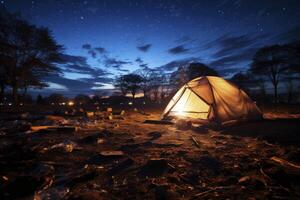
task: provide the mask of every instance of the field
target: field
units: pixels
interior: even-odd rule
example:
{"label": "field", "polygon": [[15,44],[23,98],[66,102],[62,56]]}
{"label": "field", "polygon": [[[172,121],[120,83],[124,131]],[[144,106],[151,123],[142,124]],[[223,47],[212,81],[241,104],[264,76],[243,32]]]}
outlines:
{"label": "field", "polygon": [[300,115],[292,108],[293,112],[265,108],[265,119],[260,121],[228,123],[222,127],[198,126],[181,121],[169,124],[143,123],[147,120],[156,120],[160,119],[161,110],[146,110],[134,109],[111,113],[102,111],[90,116],[76,115],[72,116],[63,114],[57,115],[41,114],[31,112],[23,114],[10,113],[2,114],[1,118],[0,147],[0,199],[68,199],[300,199]]}

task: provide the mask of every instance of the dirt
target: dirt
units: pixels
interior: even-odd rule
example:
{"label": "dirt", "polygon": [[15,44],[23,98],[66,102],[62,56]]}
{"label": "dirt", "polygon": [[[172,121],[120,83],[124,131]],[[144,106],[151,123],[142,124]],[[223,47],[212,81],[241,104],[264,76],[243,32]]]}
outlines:
{"label": "dirt", "polygon": [[0,199],[152,199],[300,199],[300,173],[296,170],[289,170],[273,162],[271,158],[277,157],[293,163],[297,167],[300,163],[300,143],[299,126],[300,118],[293,116],[284,115],[284,119],[274,114],[269,114],[267,119],[261,121],[236,123],[219,128],[207,127],[196,127],[190,123],[188,127],[184,128],[175,124],[142,123],[146,120],[158,120],[161,114],[157,112],[135,112],[112,115],[104,112],[101,116],[86,117],[82,116],[41,116],[37,119],[29,116],[22,117],[8,116],[1,120],[0,137]]}

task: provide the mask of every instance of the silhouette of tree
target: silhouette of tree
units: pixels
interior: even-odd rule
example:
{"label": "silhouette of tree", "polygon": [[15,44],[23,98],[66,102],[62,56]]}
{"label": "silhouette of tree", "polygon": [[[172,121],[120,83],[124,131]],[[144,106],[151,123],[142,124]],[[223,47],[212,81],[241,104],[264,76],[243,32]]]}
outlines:
{"label": "silhouette of tree", "polygon": [[202,63],[191,63],[188,65],[179,66],[177,70],[171,74],[171,80],[172,84],[177,86],[178,89],[180,87],[189,81],[195,78],[202,76],[218,76],[218,73],[213,69]]}
{"label": "silhouette of tree", "polygon": [[41,105],[45,103],[43,98],[42,95],[39,94],[36,99],[36,103],[37,105]]}
{"label": "silhouette of tree", "polygon": [[218,76],[218,73],[213,69],[202,63],[190,63],[187,69],[187,76],[189,80],[188,81],[201,76]]}
{"label": "silhouette of tree", "polygon": [[5,69],[3,65],[0,65],[0,102],[3,102],[4,95],[5,93],[5,89],[8,83],[6,74]]}
{"label": "silhouette of tree", "polygon": [[84,104],[82,105],[86,104],[89,104],[91,102],[91,98],[89,96],[82,94],[77,95],[74,99],[76,104]]}
{"label": "silhouette of tree", "polygon": [[256,82],[251,74],[247,73],[237,72],[239,73],[234,74],[232,78],[229,80],[238,86],[240,88],[247,92],[249,92],[249,87],[253,86],[254,84],[255,86],[255,82]]}
{"label": "silhouette of tree", "polygon": [[141,78],[140,89],[141,89],[143,93],[145,98],[148,98],[149,94],[148,94],[151,89],[151,79],[154,72],[154,70],[147,68],[143,69],[141,69],[136,71],[136,75],[137,73]]}
{"label": "silhouette of tree", "polygon": [[47,96],[47,101],[49,104],[53,104],[57,105],[61,103],[65,103],[67,100],[68,99],[61,94],[57,93],[54,93],[52,94],[48,97]]}
{"label": "silhouette of tree", "polygon": [[251,65],[250,70],[253,74],[265,76],[269,78],[273,86],[274,90],[274,97],[276,103],[278,100],[278,85],[281,79],[286,76],[286,72],[289,72],[298,65],[296,62],[300,60],[297,57],[297,50],[290,45],[274,45],[272,46],[264,47],[258,50],[253,57],[253,61]]}
{"label": "silhouette of tree", "polygon": [[123,75],[117,78],[115,86],[119,88],[122,92],[124,96],[124,93],[126,96],[127,92],[130,92],[134,100],[137,91],[142,87],[140,85],[142,81],[142,77],[140,75],[136,74],[125,74],[127,75]]}
{"label": "silhouette of tree", "polygon": [[58,45],[47,28],[33,26],[19,17],[4,11],[0,16],[0,60],[6,72],[8,80],[8,84],[12,87],[13,98],[15,103],[17,103],[18,93],[19,88],[23,87],[27,89],[30,85],[34,86],[45,87],[46,85],[41,79],[52,73],[56,73],[59,71],[55,64],[62,61],[60,59],[60,54],[62,50],[62,46]]}

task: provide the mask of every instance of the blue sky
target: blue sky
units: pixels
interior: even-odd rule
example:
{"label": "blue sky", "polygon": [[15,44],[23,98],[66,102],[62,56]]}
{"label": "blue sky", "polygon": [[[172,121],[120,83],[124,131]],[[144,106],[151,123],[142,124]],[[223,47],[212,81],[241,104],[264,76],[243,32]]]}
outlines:
{"label": "blue sky", "polygon": [[78,93],[92,94],[102,89],[112,89],[111,83],[113,78],[118,75],[130,72],[146,67],[162,69],[166,72],[175,70],[179,65],[193,61],[202,62],[219,71],[221,75],[228,77],[237,72],[246,70],[255,51],[260,47],[270,44],[287,42],[298,39],[300,34],[300,2],[296,0],[279,0],[275,1],[267,0],[231,0],[209,1],[199,0],[195,1],[177,0],[162,1],[156,0],[104,0],[100,1],[94,0],[77,1],[65,0],[37,0],[33,1],[21,0],[2,0],[0,3],[12,12],[18,12],[30,22],[39,26],[46,26],[51,29],[56,40],[65,47],[65,54],[69,56],[70,62],[62,68],[65,74],[61,77],[49,77],[47,81],[51,83],[46,92],[60,91],[70,95]]}

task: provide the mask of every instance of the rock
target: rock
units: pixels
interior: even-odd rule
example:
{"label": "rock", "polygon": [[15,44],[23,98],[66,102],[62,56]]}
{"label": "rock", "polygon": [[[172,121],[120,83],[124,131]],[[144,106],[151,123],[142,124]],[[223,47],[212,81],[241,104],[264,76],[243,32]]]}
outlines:
{"label": "rock", "polygon": [[67,174],[64,174],[64,176],[60,178],[58,178],[54,181],[53,186],[58,186],[71,187],[77,185],[77,184],[89,181],[97,177],[99,175],[94,171],[90,171],[83,169]]}
{"label": "rock", "polygon": [[121,151],[101,151],[100,154],[101,155],[105,157],[119,157],[124,155],[125,154]]}
{"label": "rock", "polygon": [[178,129],[182,130],[186,130],[191,129],[192,125],[192,122],[187,120],[186,120],[181,119],[177,120],[175,124]]}
{"label": "rock", "polygon": [[116,174],[121,172],[122,171],[126,169],[132,165],[133,165],[134,161],[131,159],[129,158],[124,161],[119,163],[115,166],[106,172],[107,175],[112,176]]}
{"label": "rock", "polygon": [[43,190],[36,192],[33,199],[36,200],[55,200],[64,199],[65,196],[70,192],[69,188],[61,187],[56,187],[54,188],[49,188],[45,190]]}
{"label": "rock", "polygon": [[[6,195],[8,198],[6,199],[13,199],[25,197],[31,195],[43,184],[45,180],[43,178],[30,176],[19,176],[14,179],[10,180],[8,184],[4,186],[2,186],[4,191],[5,191]],[[4,195],[5,194],[0,194],[0,199],[2,195]]]}
{"label": "rock", "polygon": [[300,149],[294,149],[290,151],[287,156],[287,160],[290,160],[292,162],[300,163]]}
{"label": "rock", "polygon": [[154,140],[160,138],[161,137],[161,133],[156,131],[152,132],[151,132],[147,134],[150,138],[151,137],[150,141],[151,140]]}
{"label": "rock", "polygon": [[100,137],[103,137],[103,134],[99,133],[95,133],[95,134],[87,136],[81,139],[80,139],[79,143],[84,144],[93,144],[98,143],[98,139],[99,141]]}
{"label": "rock", "polygon": [[9,134],[16,134],[21,132],[25,132],[31,129],[31,123],[24,121],[20,120],[16,120],[11,122],[6,122],[2,128],[1,127],[2,131],[3,131]]}
{"label": "rock", "polygon": [[55,149],[60,150],[64,150],[66,152],[71,153],[74,149],[78,149],[79,148],[77,144],[74,142],[67,140],[61,143],[57,144],[56,144],[50,147],[49,150],[53,150]]}
{"label": "rock", "polygon": [[77,194],[72,195],[70,198],[70,199],[77,200],[100,200],[104,199],[102,193],[96,190],[90,190],[92,191],[88,191],[80,192]]}
{"label": "rock", "polygon": [[157,177],[169,172],[173,171],[172,167],[171,167],[165,159],[151,159],[144,165],[143,165],[138,173],[138,175],[142,176],[143,177]]}
{"label": "rock", "polygon": [[154,193],[155,197],[156,200],[173,200],[181,198],[179,197],[181,196],[177,193],[171,190],[169,186],[167,185],[159,185],[161,186],[157,186],[153,188]]}
{"label": "rock", "polygon": [[115,160],[122,159],[120,158],[124,157],[124,153],[121,151],[103,151],[96,155],[95,155],[88,159],[86,163],[89,164],[95,164],[97,165],[102,164],[106,164]]}
{"label": "rock", "polygon": [[198,156],[197,154],[197,156],[187,157],[186,159],[190,162],[194,164],[198,167],[210,170],[214,172],[215,173],[219,173],[220,168],[221,166],[219,160],[209,155]]}
{"label": "rock", "polygon": [[58,134],[63,133],[72,133],[76,131],[76,127],[74,126],[35,126],[31,128],[33,129],[31,130],[41,133],[55,133],[53,134],[60,133]]}
{"label": "rock", "polygon": [[255,176],[243,176],[245,177],[241,177],[238,181],[239,184],[245,186],[245,187],[249,187],[256,190],[260,190],[265,189],[265,183],[259,178]]}

